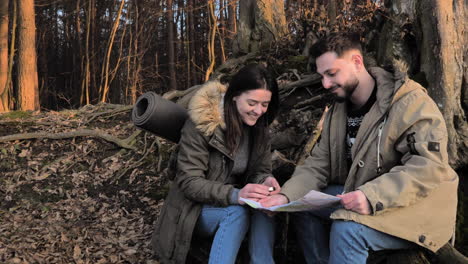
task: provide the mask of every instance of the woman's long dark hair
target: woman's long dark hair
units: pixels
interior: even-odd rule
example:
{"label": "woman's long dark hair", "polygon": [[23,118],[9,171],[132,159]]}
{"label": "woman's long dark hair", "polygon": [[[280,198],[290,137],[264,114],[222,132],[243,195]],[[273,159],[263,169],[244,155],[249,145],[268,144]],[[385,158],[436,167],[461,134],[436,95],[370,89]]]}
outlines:
{"label": "woman's long dark hair", "polygon": [[266,89],[272,93],[271,100],[268,106],[267,112],[261,116],[253,127],[252,138],[253,136],[255,146],[261,147],[268,133],[268,126],[275,118],[278,110],[279,104],[278,86],[276,81],[267,70],[266,68],[258,64],[249,64],[238,71],[232,78],[230,82],[224,98],[224,113],[226,128],[225,138],[227,147],[230,152],[234,153],[238,146],[242,133],[243,122],[237,108],[234,98],[249,90]]}

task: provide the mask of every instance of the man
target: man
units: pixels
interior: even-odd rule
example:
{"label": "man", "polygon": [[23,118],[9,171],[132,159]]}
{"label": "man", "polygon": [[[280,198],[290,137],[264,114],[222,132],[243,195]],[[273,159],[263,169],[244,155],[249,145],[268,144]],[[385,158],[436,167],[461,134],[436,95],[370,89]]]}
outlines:
{"label": "man", "polygon": [[283,186],[280,193],[259,201],[265,206],[279,205],[298,199],[311,190],[319,190],[342,198],[340,208],[293,214],[293,223],[298,235],[298,239],[308,263],[365,263],[369,250],[398,249],[419,245],[435,252],[451,238],[455,226],[458,177],[448,164],[446,127],[441,113],[424,88],[400,73],[393,75],[380,68],[365,68],[361,46],[357,37],[349,34],[332,34],[312,47],[311,52],[316,61],[317,72],[322,76],[323,87],[335,95],[336,101],[327,114],[324,124],[321,139],[303,165],[297,167],[292,177]]}

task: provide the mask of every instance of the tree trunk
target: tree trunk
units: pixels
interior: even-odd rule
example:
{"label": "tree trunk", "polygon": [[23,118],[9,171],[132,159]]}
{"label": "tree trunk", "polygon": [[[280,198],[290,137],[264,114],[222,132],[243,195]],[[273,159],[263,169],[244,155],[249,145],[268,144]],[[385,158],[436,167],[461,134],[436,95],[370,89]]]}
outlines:
{"label": "tree trunk", "polygon": [[330,0],[328,3],[328,17],[331,25],[334,25],[336,21],[337,11],[337,4],[335,0]]}
{"label": "tree trunk", "polygon": [[227,35],[230,40],[230,44],[232,43],[232,39],[233,39],[237,32],[237,15],[236,11],[237,7],[237,1],[228,1],[228,35]]}
{"label": "tree trunk", "polygon": [[419,16],[422,33],[421,64],[421,70],[425,75],[429,84],[428,89],[430,95],[436,102],[443,113],[447,125],[449,142],[448,151],[450,155],[450,162],[456,167],[464,166],[468,165],[468,128],[467,117],[468,108],[463,109],[462,105],[463,95],[468,93],[467,83],[463,83],[464,71],[466,71],[466,64],[463,63],[466,59],[468,47],[466,14],[468,16],[466,1],[462,0],[431,0],[433,1],[420,0],[418,4],[420,12]]}
{"label": "tree trunk", "polygon": [[17,25],[17,19],[18,15],[17,8],[17,1],[13,0],[15,1],[12,1],[13,7],[12,11],[13,15],[12,22],[11,37],[9,51],[8,66],[8,70],[6,84],[3,97],[3,104],[6,104],[8,107],[8,109],[13,109],[13,103],[11,99],[12,95],[12,76],[14,61],[15,49]]}
{"label": "tree trunk", "polygon": [[190,68],[189,66],[190,72],[190,85],[188,86],[192,86],[192,84],[196,84],[198,81],[196,70],[195,58],[196,54],[195,36],[194,11],[194,0],[189,0],[188,3],[189,6],[188,11],[189,12],[188,17],[188,28],[189,34],[188,32],[189,44],[189,60]]}
{"label": "tree trunk", "polygon": [[93,1],[88,1],[88,11],[86,15],[86,27],[85,48],[85,52],[83,61],[83,65],[82,79],[81,88],[80,105],[86,105],[90,104],[90,92],[89,88],[90,84],[90,52],[89,48],[91,29],[91,18]]}
{"label": "tree trunk", "polygon": [[8,87],[7,83],[8,75],[8,29],[9,19],[8,15],[9,7],[8,9],[9,4],[9,0],[3,0],[0,4],[0,112],[5,112],[9,110],[8,101],[8,92],[7,94]]}
{"label": "tree trunk", "polygon": [[166,14],[167,24],[168,39],[167,37],[168,53],[169,76],[169,89],[174,91],[177,87],[175,71],[175,59],[174,40],[174,36],[173,5],[173,1],[171,0],[167,0],[167,10]]}
{"label": "tree trunk", "polygon": [[40,106],[39,101],[38,80],[36,59],[37,61],[35,42],[36,30],[35,23],[34,0],[18,0],[18,45],[18,92],[19,96],[18,101],[20,110],[39,110]]}
{"label": "tree trunk", "polygon": [[256,52],[264,48],[270,48],[277,41],[287,34],[287,27],[283,0],[245,0],[240,1],[238,33],[234,42],[233,50],[234,54]]}
{"label": "tree trunk", "polygon": [[111,33],[109,37],[107,51],[105,58],[106,58],[102,70],[101,78],[101,82],[103,83],[100,88],[101,93],[102,91],[101,98],[101,102],[106,102],[108,96],[109,90],[109,80],[110,74],[111,74],[109,69],[110,65],[110,58],[114,41],[117,29],[118,29],[120,21],[120,19],[124,4],[125,4],[125,0],[122,0],[120,4],[119,9],[116,16]]}
{"label": "tree trunk", "polygon": [[205,74],[205,81],[208,81],[210,76],[214,69],[215,63],[215,37],[217,30],[217,20],[214,11],[214,0],[209,0],[207,6],[208,4],[209,20],[209,37],[207,45],[208,51],[209,62],[209,66]]}

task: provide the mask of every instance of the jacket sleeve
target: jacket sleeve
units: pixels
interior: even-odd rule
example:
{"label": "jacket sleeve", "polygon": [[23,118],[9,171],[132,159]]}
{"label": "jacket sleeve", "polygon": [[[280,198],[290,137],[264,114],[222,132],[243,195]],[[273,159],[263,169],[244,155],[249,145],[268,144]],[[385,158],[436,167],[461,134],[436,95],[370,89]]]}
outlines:
{"label": "jacket sleeve", "polygon": [[233,189],[233,185],[226,185],[221,182],[211,181],[206,178],[206,174],[209,169],[209,161],[210,149],[207,138],[202,135],[195,127],[192,121],[187,120],[182,130],[181,137],[179,144],[180,146],[177,163],[177,172],[175,180],[180,190],[184,193],[185,197],[196,202],[225,206],[229,205],[229,201],[230,195]]}
{"label": "jacket sleeve", "polygon": [[441,182],[447,180],[453,180],[454,174],[448,163],[447,144],[447,133],[445,123],[439,110],[435,104],[423,91],[419,90],[403,98],[392,107],[390,114],[396,117],[393,122],[385,125],[399,127],[393,146],[395,150],[401,154],[401,160],[399,165],[392,167],[388,172],[357,188],[364,192],[372,207],[374,215],[384,212],[388,209],[408,206],[429,195],[432,190],[438,187]]}
{"label": "jacket sleeve", "polygon": [[332,111],[328,111],[324,124],[323,131],[319,142],[314,147],[309,157],[305,161],[303,165],[297,166],[291,178],[282,186],[281,193],[287,196],[290,201],[298,200],[311,190],[320,190],[326,187],[330,174],[331,169],[330,166],[329,139],[329,127]]}

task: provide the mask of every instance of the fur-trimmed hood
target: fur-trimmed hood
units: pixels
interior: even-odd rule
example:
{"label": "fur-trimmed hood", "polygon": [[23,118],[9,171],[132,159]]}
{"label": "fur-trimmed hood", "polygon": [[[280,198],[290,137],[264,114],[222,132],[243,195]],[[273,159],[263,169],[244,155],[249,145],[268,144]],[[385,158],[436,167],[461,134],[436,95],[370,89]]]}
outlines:
{"label": "fur-trimmed hood", "polygon": [[202,132],[206,136],[211,136],[217,127],[225,128],[225,124],[223,110],[223,98],[227,89],[226,85],[222,84],[218,81],[209,81],[202,86],[195,94],[190,101],[188,107],[190,117],[196,126],[196,128]]}

